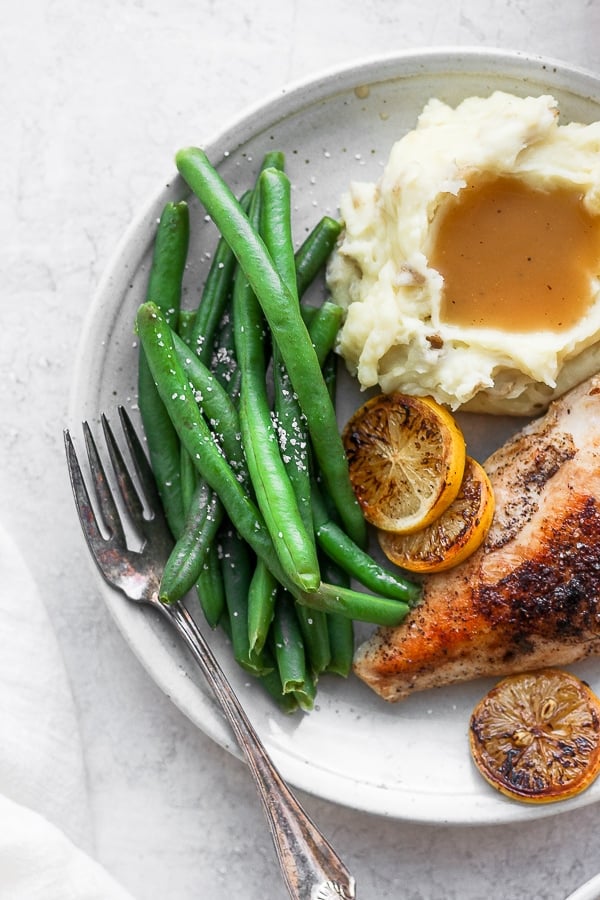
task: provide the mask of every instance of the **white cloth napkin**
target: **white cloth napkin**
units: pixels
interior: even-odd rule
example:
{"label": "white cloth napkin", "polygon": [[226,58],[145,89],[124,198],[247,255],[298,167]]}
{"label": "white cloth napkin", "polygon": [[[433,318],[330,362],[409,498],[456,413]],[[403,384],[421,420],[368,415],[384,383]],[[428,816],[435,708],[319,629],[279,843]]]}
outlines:
{"label": "white cloth napkin", "polygon": [[44,604],[20,551],[4,527],[0,523],[0,900],[132,900],[131,895],[118,885],[90,855],[92,829],[87,797],[85,768],[75,707],[61,653]]}

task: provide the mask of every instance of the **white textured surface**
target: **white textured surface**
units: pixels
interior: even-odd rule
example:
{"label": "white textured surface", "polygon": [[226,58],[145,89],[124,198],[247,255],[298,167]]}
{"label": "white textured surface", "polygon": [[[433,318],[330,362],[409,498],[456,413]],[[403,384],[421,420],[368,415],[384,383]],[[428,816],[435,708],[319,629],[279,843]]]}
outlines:
{"label": "white textured surface", "polygon": [[[111,253],[134,212],[171,169],[175,148],[205,139],[262,97],[341,61],[418,46],[483,45],[541,53],[596,69],[600,10],[591,0],[509,0],[502,4],[485,0],[433,2],[266,0],[254,5],[210,0],[106,0],[101,4],[59,0],[20,0],[0,29],[2,137],[0,248],[1,289],[0,372],[0,504],[3,519],[26,554],[48,606],[73,686],[85,748],[98,860],[140,900],[244,897],[252,900],[285,898],[256,796],[243,765],[220,750],[186,721],[144,673],[98,600],[72,507],[62,445],[74,356],[87,306]],[[415,826],[374,818],[303,795],[304,803],[356,874],[361,900],[402,897],[427,900],[511,900],[523,897],[561,900],[600,868],[596,826],[600,813],[595,807],[526,825],[466,829]]]}

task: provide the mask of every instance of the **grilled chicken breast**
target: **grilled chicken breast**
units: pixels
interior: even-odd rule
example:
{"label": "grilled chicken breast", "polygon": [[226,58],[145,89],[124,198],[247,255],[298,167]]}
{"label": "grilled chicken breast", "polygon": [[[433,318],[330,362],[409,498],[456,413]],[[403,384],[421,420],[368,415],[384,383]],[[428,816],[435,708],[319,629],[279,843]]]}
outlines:
{"label": "grilled chicken breast", "polygon": [[425,577],[423,599],[399,627],[380,629],[356,650],[354,667],[356,674],[387,701],[397,701],[416,691],[485,676],[498,676],[547,666],[565,665],[600,652],[600,375],[589,379],[552,404],[545,416],[527,425],[484,463],[495,491],[496,509],[492,526],[481,548],[455,570]]}

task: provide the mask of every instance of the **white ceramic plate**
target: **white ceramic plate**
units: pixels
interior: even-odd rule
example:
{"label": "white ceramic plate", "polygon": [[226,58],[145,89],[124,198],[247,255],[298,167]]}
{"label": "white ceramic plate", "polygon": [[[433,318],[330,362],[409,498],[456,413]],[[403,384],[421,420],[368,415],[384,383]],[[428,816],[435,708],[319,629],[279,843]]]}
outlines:
{"label": "white ceramic plate", "polygon": [[582,885],[566,898],[566,900],[599,900],[600,896],[600,874],[598,874]]}
{"label": "white ceramic plate", "polygon": [[[377,179],[393,142],[412,125],[425,102],[434,95],[454,104],[467,95],[501,89],[520,94],[554,93],[566,119],[590,121],[600,118],[600,79],[543,59],[492,51],[468,50],[434,50],[375,60],[333,72],[277,95],[248,114],[204,147],[236,193],[250,185],[265,150],[283,149],[294,188],[294,216],[298,242],[323,212],[336,215],[338,198],[351,179]],[[492,682],[480,681],[421,694],[396,705],[388,705],[357,680],[321,679],[315,711],[288,719],[278,712],[231,662],[230,652],[219,634],[209,636],[213,646],[258,731],[284,776],[297,787],[344,805],[405,820],[460,823],[498,823],[531,819],[588,804],[600,798],[600,781],[580,797],[560,805],[527,807],[504,799],[485,784],[473,768],[468,753],[467,734],[470,711]],[[187,189],[174,171],[127,232],[99,288],[83,334],[71,405],[72,425],[83,419],[96,420],[100,411],[111,413],[119,403],[136,411],[136,352],[132,324],[136,308],[143,299],[156,220],[166,199],[188,198]],[[99,586],[120,628],[153,678],[191,720],[226,749],[237,752],[223,718],[188,658],[160,621],[133,606],[99,582]],[[186,305],[193,305],[208,267],[216,232],[192,199],[192,259],[186,279]],[[589,662],[576,670],[600,689],[600,664]],[[482,457],[489,449],[476,432],[466,435],[474,455]],[[496,421],[492,442],[500,443],[514,423]],[[341,417],[360,401],[348,385]],[[199,140],[192,132],[189,143]]]}

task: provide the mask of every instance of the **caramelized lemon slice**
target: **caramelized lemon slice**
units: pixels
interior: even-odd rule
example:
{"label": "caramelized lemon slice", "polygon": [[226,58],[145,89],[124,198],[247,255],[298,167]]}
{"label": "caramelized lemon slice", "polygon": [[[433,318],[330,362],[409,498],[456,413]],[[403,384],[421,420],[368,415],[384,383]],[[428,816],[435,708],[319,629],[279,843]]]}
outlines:
{"label": "caramelized lemon slice", "polygon": [[343,432],[343,440],[348,460],[351,481],[357,498],[367,521],[379,528],[406,533],[425,527],[442,513],[456,497],[461,484],[465,463],[465,443],[461,431],[450,413],[430,398],[414,397],[397,393],[377,395],[359,408],[349,420]]}
{"label": "caramelized lemon slice", "polygon": [[395,564],[413,572],[428,573],[443,571],[461,563],[477,549],[485,538],[491,524],[495,507],[493,490],[486,473],[482,466],[472,458],[467,457],[463,479],[458,495],[446,510],[426,528],[407,534],[401,534],[383,531],[378,532],[379,543],[386,556]]}
{"label": "caramelized lemon slice", "polygon": [[507,677],[493,688],[480,702],[472,714],[470,725],[470,748],[475,764],[485,779],[500,792],[514,799],[532,803],[547,803],[569,798],[588,788],[600,772],[600,700],[583,681],[568,673],[555,668]]}

